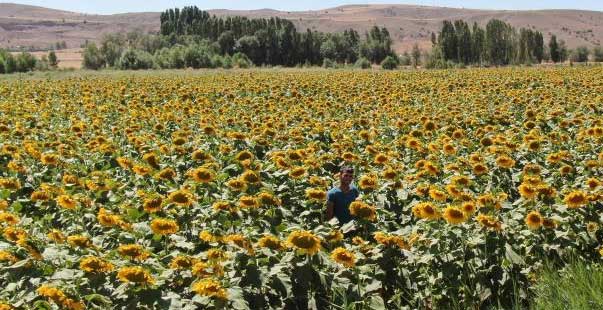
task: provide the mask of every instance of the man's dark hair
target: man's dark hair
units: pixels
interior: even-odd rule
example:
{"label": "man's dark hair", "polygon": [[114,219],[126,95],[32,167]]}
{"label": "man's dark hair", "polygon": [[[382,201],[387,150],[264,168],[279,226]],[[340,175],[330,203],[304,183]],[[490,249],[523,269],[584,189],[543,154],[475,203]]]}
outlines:
{"label": "man's dark hair", "polygon": [[340,169],[340,173],[347,173],[345,172],[353,174],[355,169],[350,166],[342,166]]}

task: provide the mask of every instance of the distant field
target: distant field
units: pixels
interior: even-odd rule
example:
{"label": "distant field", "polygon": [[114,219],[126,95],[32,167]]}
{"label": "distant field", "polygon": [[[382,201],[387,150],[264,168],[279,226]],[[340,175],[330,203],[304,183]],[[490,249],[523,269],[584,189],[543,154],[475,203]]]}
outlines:
{"label": "distant field", "polygon": [[[83,62],[82,52],[82,48],[75,48],[71,49],[67,49],[55,51],[56,54],[59,61],[58,67],[64,69],[72,68],[77,69],[81,68],[82,60]],[[42,51],[38,52],[31,52],[35,57],[39,59],[46,54],[46,56],[50,53],[47,51]],[[13,54],[19,54],[19,52],[13,52]]]}

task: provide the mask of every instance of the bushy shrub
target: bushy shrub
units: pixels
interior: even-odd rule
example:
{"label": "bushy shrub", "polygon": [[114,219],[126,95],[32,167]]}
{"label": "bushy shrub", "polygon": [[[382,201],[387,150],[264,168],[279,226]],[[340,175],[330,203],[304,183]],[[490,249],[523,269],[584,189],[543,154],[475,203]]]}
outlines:
{"label": "bushy shrub", "polygon": [[593,61],[598,62],[603,62],[603,48],[602,48],[598,46],[593,49]]}
{"label": "bushy shrub", "polygon": [[197,69],[200,68],[209,68],[213,67],[212,62],[209,51],[205,48],[199,45],[192,45],[187,47],[185,51],[184,56],[185,66]]}
{"label": "bushy shrub", "polygon": [[139,50],[133,49],[127,49],[122,55],[119,61],[119,68],[123,70],[134,70],[149,69],[153,68],[153,58],[151,54],[147,52]]}
{"label": "bushy shrub", "polygon": [[248,68],[252,66],[252,62],[251,61],[247,55],[239,52],[236,52],[232,57],[232,63],[234,67],[241,68]]}
{"label": "bushy shrub", "polygon": [[106,64],[97,46],[93,43],[88,43],[84,49],[83,56],[83,67],[87,69],[97,70],[101,68]]}
{"label": "bushy shrub", "polygon": [[587,47],[583,46],[578,46],[571,54],[570,60],[574,62],[586,62],[588,61],[589,51]]}
{"label": "bushy shrub", "polygon": [[371,68],[371,64],[369,60],[367,58],[363,57],[362,57],[358,59],[355,64],[355,67],[363,69],[367,69]]}
{"label": "bushy shrub", "polygon": [[324,58],[322,67],[325,68],[335,68],[337,67],[337,63],[329,58]]}
{"label": "bushy shrub", "polygon": [[35,68],[37,60],[36,59],[32,54],[25,52],[21,52],[16,58],[16,71],[21,72],[26,72],[31,71]]}
{"label": "bushy shrub", "polygon": [[393,70],[398,68],[398,63],[397,59],[391,56],[387,56],[381,63],[381,67],[384,69],[389,70]]}

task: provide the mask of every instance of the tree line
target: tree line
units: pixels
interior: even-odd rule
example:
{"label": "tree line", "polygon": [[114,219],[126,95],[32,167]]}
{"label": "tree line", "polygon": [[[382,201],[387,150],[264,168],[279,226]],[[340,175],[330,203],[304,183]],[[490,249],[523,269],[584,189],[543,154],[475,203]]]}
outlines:
{"label": "tree line", "polygon": [[[485,29],[475,23],[470,27],[468,23],[462,20],[451,21],[445,20],[438,35],[432,34],[433,49],[428,62],[431,67],[448,67],[455,64],[480,66],[485,65],[493,65],[497,66],[506,65],[531,64],[540,63],[544,60],[555,62],[563,62],[569,59],[574,62],[587,62],[590,52],[587,47],[581,46],[572,51],[568,50],[563,40],[557,41],[556,35],[552,34],[549,43],[545,45],[543,33],[527,28],[522,28],[518,31],[509,24],[497,19],[491,19],[486,25]],[[592,49],[593,61],[603,61],[603,51],[599,46]]]}
{"label": "tree line", "polygon": [[218,17],[193,6],[180,9],[170,9],[160,15],[160,34],[143,34],[135,32],[127,34],[111,34],[104,37],[98,46],[93,43],[86,45],[84,56],[84,66],[93,69],[108,67],[127,69],[203,67],[218,67],[234,65],[278,66],[317,65],[358,64],[366,67],[366,63],[382,63],[387,57],[396,58],[388,29],[375,26],[363,35],[352,29],[348,29],[340,33],[324,33],[308,29],[299,33],[291,21],[278,18],[260,18],[254,19],[238,16]]}
{"label": "tree line", "polygon": [[57,68],[58,64],[58,60],[55,51],[50,51],[48,55],[45,55],[39,59],[29,52],[22,52],[14,56],[9,50],[0,49],[0,74],[8,74],[18,72],[27,72],[36,70],[41,71]]}

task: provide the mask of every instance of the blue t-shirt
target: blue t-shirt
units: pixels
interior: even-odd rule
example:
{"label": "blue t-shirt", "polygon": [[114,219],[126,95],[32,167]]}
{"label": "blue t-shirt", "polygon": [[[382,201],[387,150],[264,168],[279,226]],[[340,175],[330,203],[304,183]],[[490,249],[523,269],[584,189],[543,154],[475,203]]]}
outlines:
{"label": "blue t-shirt", "polygon": [[351,185],[349,192],[343,192],[340,188],[336,187],[333,188],[327,192],[327,201],[333,202],[334,206],[334,216],[338,219],[341,224],[345,224],[353,219],[349,209],[349,205],[359,196],[359,191],[355,186]]}

